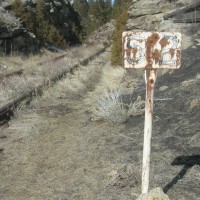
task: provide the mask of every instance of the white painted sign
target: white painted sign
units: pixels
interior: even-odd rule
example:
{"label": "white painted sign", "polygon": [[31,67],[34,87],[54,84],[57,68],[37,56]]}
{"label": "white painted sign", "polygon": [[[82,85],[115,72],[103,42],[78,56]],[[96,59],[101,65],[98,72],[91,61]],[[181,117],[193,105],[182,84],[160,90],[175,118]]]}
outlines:
{"label": "white painted sign", "polygon": [[180,67],[181,61],[181,33],[175,32],[177,33],[161,32],[135,32],[130,31],[126,32],[123,32],[122,38],[123,50],[124,68],[139,68],[152,69],[167,68],[176,69]]}

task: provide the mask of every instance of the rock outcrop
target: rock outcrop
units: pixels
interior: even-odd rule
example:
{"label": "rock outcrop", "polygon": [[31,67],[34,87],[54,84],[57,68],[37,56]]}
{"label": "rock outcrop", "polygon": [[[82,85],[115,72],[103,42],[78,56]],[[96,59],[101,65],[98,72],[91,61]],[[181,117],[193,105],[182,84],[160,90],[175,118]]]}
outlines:
{"label": "rock outcrop", "polygon": [[[198,29],[199,31],[200,23],[175,23],[172,18],[164,19],[164,16],[168,14],[169,13],[189,5],[191,4],[191,0],[180,0],[176,1],[164,0],[133,0],[132,6],[130,8],[128,12],[129,18],[127,22],[126,27],[127,30],[138,31],[156,31],[177,32],[181,32],[183,35],[183,48],[186,48],[194,43],[194,39],[191,35],[195,33],[196,33]],[[197,10],[200,8],[198,7],[195,9]],[[184,14],[183,19],[185,16]]]}
{"label": "rock outcrop", "polygon": [[19,52],[24,53],[26,54],[30,52],[34,52],[38,51],[39,47],[39,42],[36,38],[35,35],[29,32],[25,29],[23,27],[19,19],[18,19],[13,15],[7,11],[5,11],[1,6],[0,8],[0,51],[6,53],[11,53],[13,54],[14,52],[18,54]]}
{"label": "rock outcrop", "polygon": [[[8,53],[12,51],[22,51],[20,52],[26,51],[26,53],[31,52],[37,51],[40,46],[40,42],[37,39],[35,35],[24,28],[24,23],[15,16],[12,11],[12,0],[2,0],[0,3],[0,51]],[[78,14],[73,7],[74,0],[44,0],[44,5],[45,13],[50,17],[53,24],[62,35],[67,43],[71,43],[75,42],[76,43],[80,42],[77,36],[73,31],[76,26],[76,30],[81,30],[80,20]],[[20,0],[26,5],[26,9],[31,10],[31,12],[35,12],[37,1],[35,0]]]}

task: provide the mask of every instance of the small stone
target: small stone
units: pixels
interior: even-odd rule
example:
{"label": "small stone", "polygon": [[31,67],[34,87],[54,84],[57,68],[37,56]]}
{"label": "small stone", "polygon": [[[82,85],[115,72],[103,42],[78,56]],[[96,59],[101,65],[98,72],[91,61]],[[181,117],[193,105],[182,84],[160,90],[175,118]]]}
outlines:
{"label": "small stone", "polygon": [[194,45],[190,48],[195,49],[196,49],[198,48]]}
{"label": "small stone", "polygon": [[50,13],[54,13],[54,9],[53,7],[50,11]]}
{"label": "small stone", "polygon": [[62,6],[61,2],[55,1],[54,2],[55,6],[57,7],[61,7]]}
{"label": "small stone", "polygon": [[196,133],[198,134],[193,135],[190,140],[189,143],[192,147],[199,147],[200,145],[200,133]]}
{"label": "small stone", "polygon": [[152,190],[148,193],[146,194],[142,194],[136,199],[139,200],[170,200],[168,196],[163,192],[161,188],[156,188]]}
{"label": "small stone", "polygon": [[159,89],[159,91],[164,91],[168,89],[170,87],[166,86],[161,86]]}

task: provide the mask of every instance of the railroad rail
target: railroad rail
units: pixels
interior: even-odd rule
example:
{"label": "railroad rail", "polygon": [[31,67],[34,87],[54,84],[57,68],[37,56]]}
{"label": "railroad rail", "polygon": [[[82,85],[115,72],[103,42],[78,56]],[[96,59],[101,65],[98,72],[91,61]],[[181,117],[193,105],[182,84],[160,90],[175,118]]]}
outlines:
{"label": "railroad rail", "polygon": [[7,74],[0,74],[0,79],[8,78],[13,76],[18,75],[19,76],[23,74],[23,69],[21,69]]}
{"label": "railroad rail", "polygon": [[[44,82],[44,83],[29,91],[25,94],[13,100],[4,106],[0,108],[0,125],[4,123],[13,115],[13,112],[21,102],[27,99],[29,99],[29,100],[38,94],[41,94],[44,89],[45,88],[49,86],[49,83],[54,83],[63,78],[67,76],[65,75],[70,72],[71,73],[73,73],[73,70],[77,69],[80,65],[86,65],[92,60],[96,57],[103,53],[107,48],[109,45],[105,46],[105,47],[98,51],[94,54],[76,64],[69,69],[67,69],[63,71],[59,74],[49,80]],[[58,57],[53,59],[55,61],[65,57],[64,56],[64,55]],[[48,62],[47,60],[46,62]],[[52,59],[51,60],[52,62]]]}
{"label": "railroad rail", "polygon": [[[8,78],[14,76],[19,76],[23,74],[24,70],[23,69],[19,69],[21,70],[14,71],[7,74],[0,74],[0,81],[4,79],[4,78]],[[58,56],[54,58],[48,60],[42,61],[36,64],[39,66],[49,62],[56,61],[61,59],[65,57],[67,54],[63,54],[63,55]]]}

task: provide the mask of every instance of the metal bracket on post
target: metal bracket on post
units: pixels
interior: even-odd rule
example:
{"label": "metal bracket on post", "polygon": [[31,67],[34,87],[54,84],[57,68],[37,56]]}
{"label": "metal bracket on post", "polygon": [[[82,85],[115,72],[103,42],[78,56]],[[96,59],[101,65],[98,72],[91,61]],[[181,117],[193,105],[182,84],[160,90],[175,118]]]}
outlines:
{"label": "metal bracket on post", "polygon": [[149,184],[150,164],[151,147],[152,129],[153,112],[153,108],[154,88],[156,79],[157,71],[155,70],[145,70],[145,74],[146,90],[146,95],[145,112],[145,116],[144,133],[144,137],[143,154],[143,158],[142,177],[142,193],[148,193],[149,189]]}

